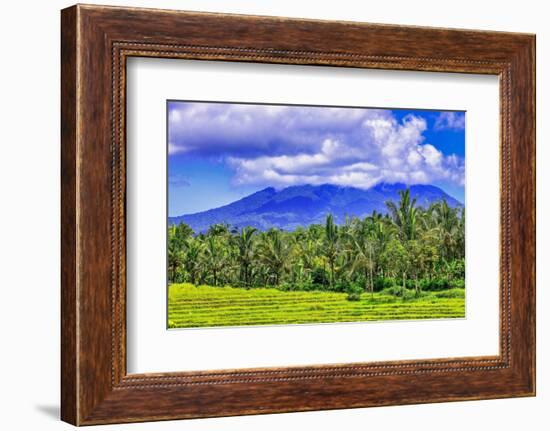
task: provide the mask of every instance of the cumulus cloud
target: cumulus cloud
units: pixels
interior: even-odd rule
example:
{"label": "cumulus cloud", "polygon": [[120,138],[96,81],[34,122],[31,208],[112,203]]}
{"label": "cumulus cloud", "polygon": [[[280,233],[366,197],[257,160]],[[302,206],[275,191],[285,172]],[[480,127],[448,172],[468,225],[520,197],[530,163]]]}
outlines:
{"label": "cumulus cloud", "polygon": [[450,112],[448,111],[440,113],[435,123],[434,128],[437,130],[464,130],[465,126],[465,112]]}
{"label": "cumulus cloud", "polygon": [[425,142],[426,120],[420,116],[408,115],[399,122],[389,110],[342,108],[194,103],[174,103],[169,108],[169,153],[214,159],[224,163],[233,170],[233,182],[237,185],[257,185],[286,186],[300,184],[334,184],[368,188],[380,182],[401,182],[409,184],[427,183],[444,180],[459,184],[464,183],[464,160],[456,155],[445,155],[431,143]]}

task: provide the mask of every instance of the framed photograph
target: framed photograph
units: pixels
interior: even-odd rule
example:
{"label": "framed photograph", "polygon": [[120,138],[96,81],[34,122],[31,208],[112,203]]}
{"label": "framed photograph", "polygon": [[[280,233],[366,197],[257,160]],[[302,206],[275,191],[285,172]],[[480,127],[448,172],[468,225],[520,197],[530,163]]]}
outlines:
{"label": "framed photograph", "polygon": [[432,319],[465,318],[465,209],[464,204],[465,112],[322,106],[285,105],[169,100],[167,104],[168,150],[168,328],[177,328]]}
{"label": "framed photograph", "polygon": [[535,35],[81,5],[62,10],[62,185],[62,420],[82,425],[528,396],[535,395]]}

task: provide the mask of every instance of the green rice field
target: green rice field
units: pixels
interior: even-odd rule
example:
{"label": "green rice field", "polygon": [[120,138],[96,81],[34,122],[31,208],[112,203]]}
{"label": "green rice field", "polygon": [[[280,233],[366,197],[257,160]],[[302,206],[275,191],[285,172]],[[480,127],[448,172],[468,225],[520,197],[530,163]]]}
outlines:
{"label": "green rice field", "polygon": [[292,291],[288,292],[270,288],[258,288],[248,289],[228,287],[197,286],[187,283],[169,285],[168,295],[168,328],[182,328],[205,327],[321,323],[373,321],[387,320],[442,319],[465,317],[465,306],[464,289],[454,289],[438,292],[424,292],[418,297],[406,299],[382,292],[362,294],[359,301],[348,301],[346,293]]}

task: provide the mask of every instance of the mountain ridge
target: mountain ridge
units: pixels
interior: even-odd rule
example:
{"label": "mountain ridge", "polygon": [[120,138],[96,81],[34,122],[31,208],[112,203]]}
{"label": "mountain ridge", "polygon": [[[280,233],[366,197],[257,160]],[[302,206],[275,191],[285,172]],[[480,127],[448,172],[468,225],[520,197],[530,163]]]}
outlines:
{"label": "mountain ridge", "polygon": [[275,227],[285,230],[293,230],[298,227],[322,222],[328,213],[334,214],[335,223],[344,223],[346,216],[365,217],[375,211],[387,214],[386,200],[399,200],[399,192],[409,187],[413,198],[417,198],[417,206],[428,207],[432,202],[445,199],[451,207],[463,206],[463,204],[436,186],[419,184],[407,186],[401,183],[380,183],[368,189],[362,189],[350,186],[342,186],[330,184],[314,185],[309,184],[292,186],[277,190],[273,187],[268,187],[226,205],[199,212],[169,217],[169,224],[187,223],[196,233],[206,231],[212,224],[225,223],[238,228],[252,226],[260,230],[265,230]]}

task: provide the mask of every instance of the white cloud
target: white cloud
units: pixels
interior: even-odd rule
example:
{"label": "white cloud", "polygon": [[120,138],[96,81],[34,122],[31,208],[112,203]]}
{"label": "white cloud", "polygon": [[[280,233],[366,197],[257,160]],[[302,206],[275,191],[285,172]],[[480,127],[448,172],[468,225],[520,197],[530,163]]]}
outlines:
{"label": "white cloud", "polygon": [[437,130],[464,130],[465,126],[465,112],[450,112],[448,111],[440,113],[435,123],[434,128]]}
{"label": "white cloud", "polygon": [[[328,183],[368,188],[380,182],[429,183],[444,180],[459,184],[464,183],[464,160],[456,155],[445,155],[433,143],[425,142],[426,120],[420,116],[410,115],[398,121],[389,110],[224,104],[190,103],[174,105],[169,112],[170,154],[185,153],[191,156],[221,159],[234,171],[233,182],[239,185],[258,185],[285,186],[304,183],[315,184]],[[436,122],[455,128],[461,121],[445,111]]]}

